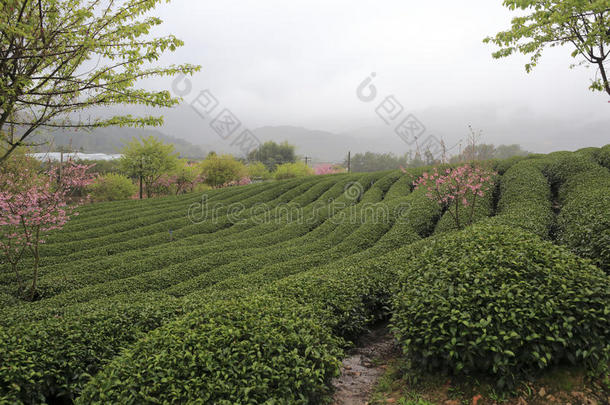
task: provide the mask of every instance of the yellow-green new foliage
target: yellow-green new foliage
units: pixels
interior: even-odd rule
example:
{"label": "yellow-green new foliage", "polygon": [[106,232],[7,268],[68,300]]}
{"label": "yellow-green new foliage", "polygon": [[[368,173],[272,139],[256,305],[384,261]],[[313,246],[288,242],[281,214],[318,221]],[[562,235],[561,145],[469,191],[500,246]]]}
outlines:
{"label": "yellow-green new foliage", "polygon": [[265,165],[261,162],[253,162],[246,165],[248,176],[253,180],[266,180],[271,179],[273,175],[267,169]]}
{"label": "yellow-green new foliage", "polygon": [[200,163],[201,172],[205,183],[213,187],[217,187],[233,181],[237,181],[246,176],[246,168],[241,162],[236,160],[232,155],[222,155],[210,154],[205,160]]}
{"label": "yellow-green new foliage", "polygon": [[105,201],[113,201],[129,199],[131,197],[136,193],[137,189],[136,185],[127,177],[120,174],[112,173],[108,173],[108,174],[98,177],[93,184],[89,187],[91,199],[96,202]]}
{"label": "yellow-green new foliage", "polygon": [[280,180],[299,177],[309,176],[314,174],[314,170],[301,162],[294,163],[287,163],[276,166],[276,168],[273,174],[276,180]]}
{"label": "yellow-green new foliage", "polygon": [[174,151],[174,147],[170,144],[166,144],[152,136],[146,138],[134,139],[126,145],[122,152],[123,155],[120,160],[120,166],[123,172],[133,178],[137,178],[141,176],[146,189],[147,196],[151,197],[153,184],[163,175],[169,173],[176,168],[178,160],[177,154]]}

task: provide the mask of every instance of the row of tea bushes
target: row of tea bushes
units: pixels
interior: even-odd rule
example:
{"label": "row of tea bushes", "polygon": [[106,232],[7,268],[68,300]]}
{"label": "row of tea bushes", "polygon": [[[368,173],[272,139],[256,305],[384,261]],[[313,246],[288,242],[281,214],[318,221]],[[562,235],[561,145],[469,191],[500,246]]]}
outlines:
{"label": "row of tea bushes", "polygon": [[[36,396],[47,398],[62,396],[72,397],[78,395],[78,391],[89,374],[93,374],[104,360],[112,357],[123,347],[138,337],[185,311],[182,305],[177,305],[178,301],[166,299],[164,295],[156,296],[141,295],[144,301],[110,300],[104,310],[86,311],[87,303],[75,309],[72,316],[68,315],[62,318],[54,317],[35,323],[26,323],[10,328],[13,333],[8,334],[1,339],[2,352],[10,361],[3,362],[5,368],[0,368],[0,376],[7,378],[3,381],[16,381],[16,388],[5,394],[5,398],[31,398],[27,402]],[[52,340],[41,350],[40,341]],[[9,336],[20,336],[19,341],[12,340]],[[59,371],[63,377],[59,379],[53,377]],[[22,375],[21,379],[15,378],[15,373]]]}
{"label": "row of tea bushes", "polygon": [[[174,258],[179,251],[186,257],[193,253],[192,243],[200,244],[209,241],[220,242],[223,236],[235,239],[235,234],[240,233],[262,222],[254,220],[247,223],[235,223],[235,219],[225,216],[219,216],[213,221],[204,221],[198,224],[192,224],[184,228],[173,231],[173,238],[179,239],[171,242],[167,231],[147,236],[136,238],[126,242],[108,244],[85,252],[91,256],[80,254],[80,260],[74,255],[67,256],[56,264],[41,267],[40,272],[42,278],[40,283],[44,284],[44,276],[48,274],[52,278],[67,280],[62,284],[75,285],[79,283],[72,280],[74,275],[87,273],[92,269],[107,269],[118,263],[123,265],[123,271],[128,271],[123,264],[131,263],[138,258],[133,255],[144,257],[150,257],[152,251],[156,255],[162,255],[167,252]],[[299,187],[294,187],[302,192],[296,194],[291,190],[270,201],[265,201],[265,193],[261,193],[257,204],[264,203],[267,208],[271,209],[281,203],[289,202],[291,197],[292,199],[307,202],[307,198],[315,199],[319,197],[320,187],[312,185],[306,192]],[[343,191],[338,181],[333,187],[333,192],[327,195],[331,197],[339,196]],[[182,215],[186,219],[188,206],[181,206]],[[11,280],[12,274],[6,273],[3,281]],[[325,188],[330,185],[326,182],[320,182]],[[24,271],[25,276],[29,275],[29,271]],[[52,288],[48,294],[54,294]],[[184,243],[181,241],[185,241],[184,246],[176,247]],[[27,261],[22,264],[27,267]],[[115,251],[117,244],[119,248]]]}
{"label": "row of tea bushes", "polygon": [[500,198],[498,203],[496,215],[492,220],[493,222],[518,227],[536,234],[545,239],[549,237],[549,233],[554,223],[554,217],[551,200],[551,190],[550,185],[540,169],[539,160],[521,160],[505,172],[500,181]]}
{"label": "row of tea bushes", "polygon": [[[178,197],[173,201],[168,201],[164,204],[151,207],[134,208],[127,210],[116,208],[103,213],[85,214],[79,213],[79,221],[69,221],[62,231],[51,234],[48,238],[48,244],[61,243],[67,241],[74,241],[97,237],[106,233],[116,233],[133,229],[129,221],[136,219],[141,222],[133,222],[139,226],[143,226],[174,217],[178,213],[183,212],[183,206],[187,206],[202,199],[200,194],[189,194]],[[235,188],[233,193],[217,193],[206,196],[212,201],[221,201],[228,198],[232,195],[238,195],[248,191]],[[159,216],[164,214],[164,218]]]}
{"label": "row of tea bushes", "polygon": [[[318,327],[328,328],[338,337],[352,337],[376,320],[380,309],[389,303],[389,291],[397,274],[386,263],[403,263],[406,254],[389,254],[392,258],[378,258],[380,251],[373,251],[374,247],[356,255],[308,272],[300,273],[256,288],[250,284],[241,294],[230,288],[225,298],[216,298],[210,309],[171,323],[151,333],[114,360],[99,373],[87,385],[79,401],[83,403],[118,402],[138,403],[154,397],[159,402],[187,402],[195,398],[203,398],[212,403],[237,403],[273,401],[277,403],[322,403],[328,391],[328,378],[336,374],[338,365],[331,362],[310,364],[307,375],[295,382],[294,371],[285,369],[283,360],[289,352],[295,363],[307,362],[312,352],[318,357],[323,353],[331,359],[343,343],[335,339],[335,345],[303,345],[278,337],[269,336],[269,330],[274,330],[273,325],[262,330],[256,326],[231,323],[230,331],[224,331],[225,319],[231,320],[235,311],[235,295],[255,296],[259,300],[258,292],[274,297],[273,303],[282,307],[299,308],[300,318],[310,319]],[[257,307],[256,316],[265,318],[269,314],[291,329],[291,322],[275,312],[274,304],[266,304],[271,308]],[[239,341],[252,350],[245,351],[240,344],[235,353],[226,347],[227,341],[214,337],[227,334],[231,337],[240,336]],[[266,350],[257,349],[261,339],[267,342]],[[211,373],[209,365],[215,370],[232,370],[226,373]],[[248,308],[239,307],[238,311],[250,317]],[[186,298],[199,300],[198,293]],[[404,222],[394,225],[404,227],[409,226]],[[203,317],[207,322],[201,323],[196,320]],[[419,239],[416,233],[410,231],[414,238]],[[277,339],[281,339],[281,344],[276,346]],[[312,373],[317,379],[308,378]]]}
{"label": "row of tea bushes", "polygon": [[[136,228],[131,231],[115,235],[108,235],[93,239],[86,240],[60,246],[56,245],[53,249],[57,255],[53,256],[45,256],[48,252],[41,248],[41,266],[63,263],[71,263],[77,260],[87,259],[91,257],[107,256],[135,249],[140,249],[170,242],[169,230],[171,229],[175,238],[183,237],[200,233],[210,233],[230,226],[236,221],[228,219],[226,215],[220,216],[219,220],[193,224],[187,216],[188,206],[183,206],[184,213],[181,219],[171,220],[162,224],[153,225],[154,231],[149,230]],[[281,188],[275,188],[259,194],[256,193],[256,189],[250,190],[251,197],[247,199],[250,206],[261,201],[267,201],[288,190],[285,183]],[[22,272],[25,277],[30,277],[32,260],[27,258],[21,261],[20,266],[26,270]],[[14,276],[8,272],[2,277],[14,280]],[[63,250],[65,254],[59,255],[58,249]],[[226,214],[226,207],[222,210],[221,214]],[[186,229],[181,229],[181,224]]]}
{"label": "row of tea bushes", "polygon": [[[378,221],[376,217],[367,217],[367,212],[375,212],[376,205],[382,207],[384,203],[372,204],[381,197],[380,188],[373,187],[365,193],[360,203],[337,214],[303,237],[296,239],[291,244],[282,244],[281,249],[274,249],[270,252],[264,252],[233,263],[225,265],[173,286],[165,291],[170,294],[180,296],[213,286],[214,290],[236,289],[238,280],[240,285],[249,286],[267,282],[331,262],[356,253],[373,245],[384,235],[391,225],[388,220]],[[324,209],[317,214],[324,214]],[[356,221],[351,221],[350,216]]]}
{"label": "row of tea bushes", "polygon": [[565,361],[595,366],[607,361],[610,348],[610,280],[602,271],[564,249],[518,228],[499,225],[479,224],[459,232],[443,235],[419,242],[416,253],[402,265],[399,290],[394,299],[394,330],[412,364],[423,369],[447,372],[459,375],[475,375],[479,373],[495,376],[500,388],[509,386],[523,376]]}
{"label": "row of tea bushes", "polygon": [[[12,361],[3,361],[4,368],[0,367],[0,380],[9,381],[17,374],[23,376],[12,389],[1,394],[6,398],[55,398],[59,396],[70,398],[77,397],[83,384],[107,360],[145,334],[184,313],[188,313],[209,299],[194,289],[186,300],[177,300],[164,294],[151,292],[141,293],[129,292],[66,307],[57,318],[52,316],[38,322],[15,321],[18,325],[6,328],[7,334],[0,339],[3,355]],[[390,181],[376,181],[378,175],[368,176],[363,182],[369,184],[373,182],[373,189],[365,193],[360,199],[362,206],[378,201]],[[50,340],[49,345],[41,347],[40,342]],[[19,340],[12,340],[10,336],[20,336]],[[328,227],[331,234],[334,228]]]}
{"label": "row of tea bushes", "polygon": [[224,302],[211,302],[181,318],[154,331],[108,365],[88,383],[77,403],[89,404],[104,403],[184,403],[195,402],[221,404],[250,403],[282,403],[299,404],[322,403],[329,393],[330,380],[338,374],[341,354],[340,343],[325,325],[318,323],[314,311],[290,301],[268,296],[254,296],[243,299]]}
{"label": "row of tea bushes", "polygon": [[[299,233],[288,231],[286,235],[279,234],[285,221],[280,218],[271,218],[277,213],[273,210],[266,214],[261,214],[219,231],[193,237],[188,237],[174,243],[168,243],[163,246],[128,252],[85,264],[81,262],[59,266],[53,269],[44,268],[51,273],[39,280],[39,289],[43,297],[47,298],[63,292],[95,284],[133,276],[149,271],[159,270],[171,265],[177,266],[182,263],[188,265],[188,261],[200,258],[206,253],[216,253],[237,246],[248,246],[248,251],[269,242],[269,244],[299,236],[308,230],[303,226]],[[295,197],[284,196],[304,203],[306,208],[309,204],[309,200],[316,200],[330,185],[321,182],[322,187],[313,186]],[[285,202],[276,200],[265,205],[270,209]]]}
{"label": "row of tea bushes", "polygon": [[610,274],[610,171],[604,167],[598,166],[587,171],[579,173],[565,182],[559,190],[562,206],[558,219],[558,229],[557,240],[568,247],[579,256],[591,259],[595,264],[605,271]]}
{"label": "row of tea bushes", "polygon": [[[284,274],[285,278],[266,287],[269,278],[277,277],[270,268],[248,277],[228,278],[222,283],[209,290],[209,296],[227,299],[247,294],[247,291],[262,291],[277,296],[286,294],[302,303],[311,303],[310,299],[315,299],[317,292],[323,293],[326,284],[330,288],[339,288],[347,279],[354,288],[345,289],[328,293],[326,298],[330,299],[335,295],[341,295],[325,308],[333,313],[333,329],[338,336],[350,338],[354,337],[373,321],[386,316],[391,289],[396,277],[396,266],[408,258],[409,249],[401,248],[422,239],[414,225],[418,226],[420,231],[433,228],[439,212],[438,205],[429,200],[423,191],[419,190],[409,195],[394,200],[393,205],[412,207],[405,212],[390,210],[394,215],[390,218],[391,228],[381,236],[375,244],[361,251],[315,268],[295,274],[290,267],[279,267],[273,269]],[[360,228],[357,232],[367,232],[380,231],[379,224],[371,223]],[[308,289],[304,291],[299,290],[300,281],[307,280]],[[422,225],[426,220],[430,224]],[[303,262],[294,264],[302,266]],[[191,293],[192,297],[199,293]],[[360,292],[353,296],[354,291]],[[358,302],[349,299],[350,296]]]}
{"label": "row of tea bushes", "polygon": [[[177,218],[162,221],[148,226],[138,227],[139,219],[135,218],[132,220],[134,223],[130,230],[117,233],[110,233],[102,232],[96,237],[83,240],[65,243],[49,245],[43,245],[41,248],[41,254],[48,258],[52,256],[61,256],[62,261],[65,257],[75,258],[74,252],[80,255],[91,253],[92,246],[107,245],[111,244],[116,245],[115,253],[120,251],[121,243],[124,242],[160,233],[166,234],[170,229],[177,232],[182,228],[187,226],[196,227],[188,217],[188,205],[185,208]],[[223,201],[226,205],[218,209],[219,214],[225,214],[228,208],[228,204],[235,202],[240,204],[240,208],[246,209],[258,203],[270,201],[287,192],[290,192],[295,186],[292,182],[276,183],[275,186],[264,192],[260,193],[253,187],[248,196],[236,196],[234,201]]]}
{"label": "row of tea bushes", "polygon": [[[128,262],[122,257],[115,261],[117,265],[109,269],[103,266],[89,275],[89,282],[93,282],[98,274],[102,279],[107,278],[103,283],[77,284],[70,284],[70,280],[56,285],[49,285],[49,290],[62,294],[50,294],[49,298],[17,307],[0,323],[14,319],[42,319],[50,313],[56,313],[62,307],[79,304],[92,300],[128,292],[142,292],[166,289],[233,261],[246,260],[254,253],[263,253],[268,251],[268,246],[280,243],[288,244],[292,238],[296,238],[310,231],[326,219],[331,210],[317,210],[315,220],[304,224],[292,222],[275,232],[259,234],[257,238],[250,238],[245,241],[241,240],[213,243],[195,248],[190,246],[165,253],[156,252],[154,257],[137,262]],[[339,187],[331,194],[322,194],[326,197],[340,193],[345,186],[339,181]],[[260,227],[277,226],[275,222],[261,224]],[[344,195],[338,194],[338,201],[348,198]],[[380,175],[367,175],[366,178],[375,178]],[[181,259],[175,261],[177,253]],[[156,260],[156,265],[150,262]],[[49,283],[41,282],[43,286]],[[244,245],[249,247],[244,250]]]}

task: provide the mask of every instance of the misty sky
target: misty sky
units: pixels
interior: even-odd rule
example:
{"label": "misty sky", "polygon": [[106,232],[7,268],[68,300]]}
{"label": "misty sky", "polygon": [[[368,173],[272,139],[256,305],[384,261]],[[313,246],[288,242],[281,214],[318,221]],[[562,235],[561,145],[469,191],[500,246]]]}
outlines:
{"label": "misty sky", "polygon": [[[220,0],[214,1],[174,0],[155,11],[165,22],[154,34],[173,34],[185,41],[184,47],[162,59],[163,63],[189,62],[202,65],[202,71],[192,79],[194,91],[207,88],[249,128],[271,125],[291,125],[337,132],[347,132],[365,127],[384,127],[374,111],[374,103],[365,103],[356,98],[356,86],[373,71],[377,74],[374,83],[381,96],[394,95],[408,112],[414,112],[425,124],[451,142],[466,135],[468,123],[484,131],[485,141],[496,143],[521,143],[530,150],[543,151],[602,145],[610,142],[610,95],[588,91],[589,80],[597,73],[593,67],[569,69],[571,48],[549,49],[533,73],[527,74],[523,66],[528,60],[520,54],[500,61],[491,58],[494,46],[481,43],[484,37],[508,28],[512,14],[501,5],[501,0],[440,1],[296,0]],[[171,78],[153,84],[170,87]],[[173,124],[169,116],[166,130],[171,130]]]}

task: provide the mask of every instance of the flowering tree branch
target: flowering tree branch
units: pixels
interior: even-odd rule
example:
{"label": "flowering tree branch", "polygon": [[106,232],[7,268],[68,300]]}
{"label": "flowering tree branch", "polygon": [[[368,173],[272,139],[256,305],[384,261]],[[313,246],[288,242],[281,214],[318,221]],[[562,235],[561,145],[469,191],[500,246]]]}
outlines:
{"label": "flowering tree branch", "polygon": [[[452,169],[447,169],[443,172],[439,172],[436,167],[431,173],[426,172],[413,183],[416,189],[424,187],[428,198],[437,202],[448,211],[454,220],[457,229],[472,224],[477,197],[483,197],[489,190],[493,183],[493,178],[497,173],[485,170],[481,168],[468,164]],[[470,211],[466,218],[464,212],[469,205]]]}
{"label": "flowering tree branch", "polygon": [[162,117],[136,117],[129,115],[119,115],[108,118],[92,118],[85,121],[73,118],[91,107],[124,104],[140,104],[157,107],[171,107],[179,102],[179,98],[173,98],[168,91],[151,91],[135,87],[138,80],[154,77],[171,76],[179,73],[192,74],[200,67],[187,64],[164,67],[148,67],[166,51],[173,51],[184,43],[172,35],[158,38],[149,37],[151,29],[162,22],[159,18],[146,16],[161,0],[126,0],[122,1],[78,0],[3,0],[0,5],[0,165],[39,128],[90,128],[112,126],[153,126],[162,124]]}

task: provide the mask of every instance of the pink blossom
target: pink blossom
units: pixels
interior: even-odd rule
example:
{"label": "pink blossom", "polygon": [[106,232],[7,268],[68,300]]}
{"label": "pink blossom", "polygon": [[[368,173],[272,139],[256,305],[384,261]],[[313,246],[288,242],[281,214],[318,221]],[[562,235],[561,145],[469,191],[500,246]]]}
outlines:
{"label": "pink blossom", "polygon": [[416,189],[425,188],[427,197],[435,201],[448,210],[455,219],[457,227],[460,228],[461,224],[460,219],[460,207],[466,207],[471,206],[470,213],[470,220],[466,222],[471,222],[477,197],[483,197],[493,184],[493,179],[496,173],[485,170],[479,167],[474,167],[468,164],[454,168],[447,168],[442,176],[435,167],[431,173],[426,172],[413,183]]}
{"label": "pink blossom", "polygon": [[316,165],[314,168],[314,173],[317,175],[322,175],[340,173],[344,170],[339,167],[328,164],[319,164],[321,165]]}
{"label": "pink blossom", "polygon": [[[61,173],[58,167],[53,167],[45,173],[36,173],[28,168],[24,168],[18,173],[7,171],[0,173],[0,183],[2,187],[0,191],[0,249],[8,261],[15,268],[27,247],[38,261],[38,245],[44,243],[44,239],[49,232],[60,229],[67,223],[73,210],[78,206],[79,202],[72,194],[93,182],[94,176],[86,172],[91,166],[79,165],[69,160],[62,168]],[[72,205],[68,206],[67,202],[70,198]]]}

